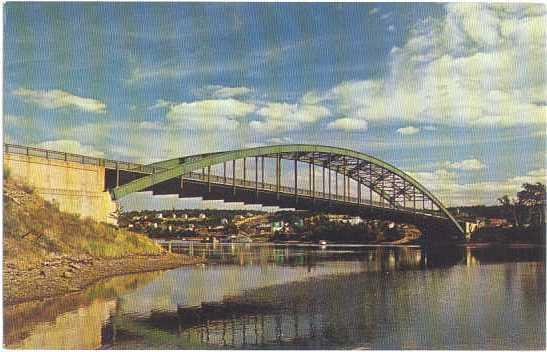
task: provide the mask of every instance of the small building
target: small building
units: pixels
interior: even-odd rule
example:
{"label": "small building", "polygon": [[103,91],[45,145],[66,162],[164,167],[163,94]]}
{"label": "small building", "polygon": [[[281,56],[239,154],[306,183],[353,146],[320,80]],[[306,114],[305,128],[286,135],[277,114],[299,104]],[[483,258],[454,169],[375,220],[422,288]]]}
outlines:
{"label": "small building", "polygon": [[357,225],[363,223],[363,219],[361,217],[357,216],[356,217],[352,217],[349,219],[349,223],[352,225]]}
{"label": "small building", "polygon": [[283,230],[284,226],[284,222],[282,221],[273,221],[271,225],[271,231],[274,232]]}

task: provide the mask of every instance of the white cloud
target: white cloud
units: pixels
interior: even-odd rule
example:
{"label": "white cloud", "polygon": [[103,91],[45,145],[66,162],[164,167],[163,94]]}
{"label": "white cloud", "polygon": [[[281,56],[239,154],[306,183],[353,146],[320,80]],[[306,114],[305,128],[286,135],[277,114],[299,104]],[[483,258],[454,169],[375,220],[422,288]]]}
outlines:
{"label": "white cloud", "polygon": [[389,25],[388,27],[388,31],[392,32],[395,31],[395,26],[393,25]]}
{"label": "white cloud", "polygon": [[545,126],[547,111],[547,97],[545,87],[546,67],[545,63],[547,34],[545,27],[547,15],[545,6],[539,5],[454,3],[446,5],[446,15],[440,19],[427,19],[417,24],[402,47],[391,49],[391,72],[382,79],[344,82],[325,92],[310,92],[302,98],[309,103],[329,102],[337,112],[346,116],[382,122],[404,121],[414,123],[459,126],[507,127],[522,125],[534,125]]}
{"label": "white cloud", "polygon": [[159,130],[163,127],[161,125],[155,122],[145,121],[142,122],[138,124],[139,128],[146,130]]}
{"label": "white cloud", "polygon": [[480,170],[485,168],[485,164],[481,161],[477,159],[468,159],[457,162],[455,162],[451,163],[449,162],[445,165],[449,168],[454,169],[464,170],[467,171]]}
{"label": "white cloud", "polygon": [[155,104],[149,107],[150,110],[164,108],[168,107],[174,104],[173,102],[162,99],[158,99]]}
{"label": "white cloud", "polygon": [[100,158],[104,157],[104,153],[97,150],[93,147],[88,145],[82,145],[79,141],[66,139],[59,140],[45,141],[34,145],[35,147],[76,154],[80,154],[88,156],[98,157]]}
{"label": "white cloud", "polygon": [[495,204],[497,199],[506,194],[512,197],[522,188],[522,184],[540,182],[545,183],[547,169],[530,170],[526,175],[511,177],[505,180],[481,181],[462,184],[457,182],[457,175],[444,169],[440,169],[433,172],[424,172],[408,173],[421,183],[444,203],[448,206],[465,205],[490,204]]}
{"label": "white cloud", "polygon": [[397,129],[396,132],[402,135],[410,135],[417,134],[419,131],[420,133],[420,128],[417,128],[412,126],[408,126],[406,127]]}
{"label": "white cloud", "polygon": [[186,102],[180,103],[170,106],[167,116],[168,121],[172,122],[181,128],[189,129],[204,130],[218,129],[231,130],[236,129],[239,125],[238,120],[248,115],[256,110],[256,105],[233,99],[219,99],[217,100],[204,100],[187,103]]}
{"label": "white cloud", "polygon": [[274,137],[267,140],[268,145],[269,144],[288,144],[292,142],[292,139],[289,137]]}
{"label": "white cloud", "polygon": [[247,87],[230,87],[219,85],[210,85],[207,86],[199,92],[197,92],[207,96],[219,99],[233,98],[248,95],[252,90]]}
{"label": "white cloud", "polygon": [[106,105],[102,102],[98,100],[76,96],[70,93],[60,90],[34,90],[22,88],[17,89],[12,91],[12,95],[20,97],[24,100],[38,105],[46,109],[69,108],[75,108],[84,111],[96,113],[104,113],[106,109]]}
{"label": "white cloud", "polygon": [[427,131],[435,131],[438,129],[434,126],[425,126],[421,128],[424,130]]}
{"label": "white cloud", "polygon": [[368,126],[367,121],[359,119],[351,118],[340,118],[328,124],[327,127],[330,129],[340,130],[347,131],[363,131],[367,130]]}
{"label": "white cloud", "polygon": [[301,128],[303,126],[314,123],[325,117],[330,115],[330,111],[325,107],[317,105],[296,104],[278,103],[268,103],[257,111],[257,115],[263,118],[259,121],[253,121],[248,125],[252,128],[260,132],[285,131]]}
{"label": "white cloud", "polygon": [[392,14],[392,12],[389,12],[384,14],[383,14],[379,17],[383,20],[389,20],[387,19],[391,18]]}

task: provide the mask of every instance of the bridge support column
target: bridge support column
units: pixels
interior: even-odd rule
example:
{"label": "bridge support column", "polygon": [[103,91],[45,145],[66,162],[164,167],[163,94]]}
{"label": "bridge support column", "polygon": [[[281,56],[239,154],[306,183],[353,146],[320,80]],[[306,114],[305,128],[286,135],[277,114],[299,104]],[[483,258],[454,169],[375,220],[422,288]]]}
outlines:
{"label": "bridge support column", "polygon": [[339,168],[337,165],[336,169],[335,178],[335,199],[338,200],[338,180]]}
{"label": "bridge support column", "polygon": [[262,188],[263,190],[265,186],[264,175],[264,156],[262,156],[261,159],[261,176]]}
{"label": "bridge support column", "polygon": [[372,163],[369,163],[368,166],[368,178],[370,183],[369,192],[369,199],[371,204],[372,204],[373,198],[373,192],[372,187],[373,189],[372,182]]}
{"label": "bridge support column", "polygon": [[328,170],[328,190],[329,208],[331,204],[331,167],[331,156],[329,152]]}
{"label": "bridge support column", "polygon": [[279,154],[277,154],[276,159],[276,192],[277,200],[281,199],[280,198],[280,187],[281,175],[280,177],[281,169],[281,158]]}
{"label": "bridge support column", "polygon": [[311,176],[312,194],[312,201],[315,206],[315,166],[314,159],[312,156],[311,161]]}
{"label": "bridge support column", "polygon": [[311,197],[312,195],[312,169],[311,158],[310,161],[308,165],[309,173],[308,187],[309,191]]}
{"label": "bridge support column", "polygon": [[342,171],[343,173],[343,200],[345,203],[346,199],[346,160],[344,157],[344,162]]}
{"label": "bridge support column", "polygon": [[325,167],[323,162],[322,171],[322,198],[325,198]]}
{"label": "bridge support column", "polygon": [[246,158],[243,158],[243,184],[245,187],[246,183]]}
{"label": "bridge support column", "polygon": [[211,190],[211,182],[210,178],[211,174],[211,166],[208,166],[207,169],[207,177],[208,191],[210,194]]}
{"label": "bridge support column", "polygon": [[[119,166],[118,162],[116,160],[115,166],[116,164],[116,187],[118,187],[120,183],[119,184],[120,179]],[[65,160],[66,158],[66,153],[65,155]]]}
{"label": "bridge support column", "polygon": [[233,167],[232,174],[232,181],[233,191],[233,195],[235,195],[236,191],[236,161],[235,158],[232,162],[232,169]]}
{"label": "bridge support column", "polygon": [[298,163],[298,159],[299,158],[295,157],[294,164],[294,191],[295,203],[298,203]]}
{"label": "bridge support column", "polygon": [[360,204],[361,204],[361,179],[359,178],[357,182],[357,193],[358,191],[357,198],[357,203]]}
{"label": "bridge support column", "polygon": [[255,157],[255,196],[257,200],[258,198],[258,157]]}

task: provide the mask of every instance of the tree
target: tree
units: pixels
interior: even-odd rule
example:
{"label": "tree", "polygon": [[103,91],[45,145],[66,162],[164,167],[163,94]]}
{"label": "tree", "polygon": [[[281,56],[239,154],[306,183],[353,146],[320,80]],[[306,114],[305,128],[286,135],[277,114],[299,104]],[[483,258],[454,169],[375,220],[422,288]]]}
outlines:
{"label": "tree", "polygon": [[498,203],[500,204],[502,211],[503,217],[511,221],[511,220],[508,219],[512,219],[512,222],[515,226],[519,226],[519,219],[517,215],[517,206],[516,201],[515,199],[511,200],[508,195],[505,195],[500,198],[498,198]]}
{"label": "tree", "polygon": [[538,224],[545,224],[545,205],[546,189],[544,184],[538,182],[534,184],[526,183],[522,184],[523,190],[517,193],[518,200],[519,204],[520,204],[527,208],[529,216],[531,223]]}

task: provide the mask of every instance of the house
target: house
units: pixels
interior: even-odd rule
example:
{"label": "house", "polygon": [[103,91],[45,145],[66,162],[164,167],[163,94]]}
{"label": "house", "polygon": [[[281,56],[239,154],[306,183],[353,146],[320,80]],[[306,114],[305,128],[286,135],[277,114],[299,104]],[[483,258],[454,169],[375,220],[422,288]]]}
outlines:
{"label": "house", "polygon": [[349,223],[352,225],[357,225],[363,223],[363,221],[361,217],[357,216],[356,217],[352,217],[349,219]]}
{"label": "house", "polygon": [[284,227],[284,222],[282,221],[275,221],[271,223],[271,230],[272,232],[281,231]]}

